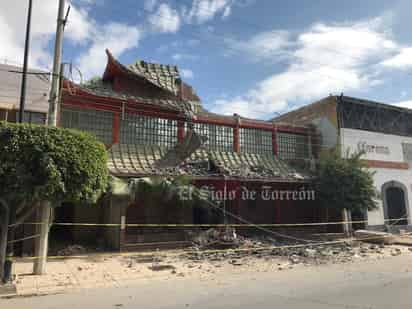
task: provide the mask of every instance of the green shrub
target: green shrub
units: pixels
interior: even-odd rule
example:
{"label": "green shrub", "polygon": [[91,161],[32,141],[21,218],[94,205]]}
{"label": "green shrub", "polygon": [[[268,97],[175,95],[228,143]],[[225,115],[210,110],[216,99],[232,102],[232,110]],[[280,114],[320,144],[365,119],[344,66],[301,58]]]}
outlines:
{"label": "green shrub", "polygon": [[361,159],[362,153],[356,153],[350,154],[348,151],[343,159],[340,148],[337,148],[332,150],[324,151],[321,155],[318,166],[315,184],[316,192],[316,196],[321,206],[333,208],[341,210],[344,209],[359,211],[371,210],[377,207],[376,200],[379,196],[374,186],[373,177],[374,173],[370,171]]}
{"label": "green shrub", "polygon": [[107,188],[108,182],[107,155],[104,145],[93,136],[87,133],[66,129],[26,124],[15,124],[0,122],[0,196],[7,201],[17,203],[49,200],[53,204],[64,201],[70,201],[95,202],[102,193]]}

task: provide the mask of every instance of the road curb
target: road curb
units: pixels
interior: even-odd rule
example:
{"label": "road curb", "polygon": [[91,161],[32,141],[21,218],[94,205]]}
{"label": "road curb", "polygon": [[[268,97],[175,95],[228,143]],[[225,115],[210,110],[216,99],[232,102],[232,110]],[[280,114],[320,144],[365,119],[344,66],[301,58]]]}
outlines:
{"label": "road curb", "polygon": [[12,284],[6,284],[4,285],[0,285],[0,298],[11,297],[16,296],[17,294],[17,292],[16,285]]}

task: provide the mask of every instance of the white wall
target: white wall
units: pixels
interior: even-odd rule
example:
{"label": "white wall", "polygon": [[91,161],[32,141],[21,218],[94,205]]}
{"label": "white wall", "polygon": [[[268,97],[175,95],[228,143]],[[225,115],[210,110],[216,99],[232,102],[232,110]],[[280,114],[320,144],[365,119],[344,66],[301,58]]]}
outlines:
{"label": "white wall", "polygon": [[[405,162],[403,154],[402,143],[412,143],[412,138],[366,131],[360,130],[342,128],[340,131],[342,150],[344,153],[348,148],[351,152],[359,150],[357,145],[367,143],[369,151],[362,158],[369,160],[375,160],[391,162]],[[406,188],[406,192],[409,210],[409,214],[412,214],[412,168],[406,170],[402,169],[372,168],[371,170],[375,172],[374,179],[374,183],[377,190],[382,194],[381,189],[383,184],[390,181],[396,181],[403,184]],[[384,217],[383,202],[379,200],[379,207],[377,210],[368,212],[368,225],[384,225]],[[410,216],[407,221],[410,225],[412,222]]]}

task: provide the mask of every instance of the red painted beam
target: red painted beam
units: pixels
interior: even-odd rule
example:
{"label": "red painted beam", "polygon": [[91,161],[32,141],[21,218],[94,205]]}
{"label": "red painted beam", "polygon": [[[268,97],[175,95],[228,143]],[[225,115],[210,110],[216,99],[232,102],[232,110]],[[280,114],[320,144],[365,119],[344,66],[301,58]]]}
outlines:
{"label": "red painted beam", "polygon": [[272,141],[273,155],[277,156],[278,154],[278,144],[277,133],[277,129],[276,125],[273,126],[272,135]]}
{"label": "red painted beam", "polygon": [[[102,110],[114,112],[120,112],[124,103],[126,112],[137,114],[142,114],[155,117],[159,117],[169,119],[184,120],[184,116],[178,110],[167,110],[167,108],[154,106],[150,104],[129,99],[125,100],[114,98],[102,97],[91,94],[83,90],[75,88],[75,84],[69,92],[69,87],[63,90],[63,106],[76,106],[80,108]],[[232,117],[215,117],[207,115],[198,115],[194,123],[203,123],[226,126],[235,128],[237,124],[236,118]],[[273,131],[273,124],[269,122],[265,123],[246,119],[242,119],[241,123],[238,127],[243,128],[249,128]],[[310,129],[303,127],[299,127],[284,125],[277,125],[277,131],[281,132],[308,135],[310,134]]]}
{"label": "red painted beam", "polygon": [[113,116],[112,133],[112,143],[115,144],[120,143],[120,115],[117,113],[116,112]]}
{"label": "red painted beam", "polygon": [[184,141],[185,133],[184,121],[180,120],[178,120],[177,127],[177,134],[178,142],[181,143]]}

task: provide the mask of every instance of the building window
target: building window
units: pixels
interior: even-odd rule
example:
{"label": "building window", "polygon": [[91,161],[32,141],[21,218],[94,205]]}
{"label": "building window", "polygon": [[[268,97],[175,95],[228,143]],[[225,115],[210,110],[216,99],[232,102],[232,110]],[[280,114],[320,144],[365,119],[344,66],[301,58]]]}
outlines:
{"label": "building window", "polygon": [[229,152],[233,152],[233,128],[228,126],[224,126],[205,123],[194,123],[194,129],[196,133],[202,136],[206,136],[207,140],[204,146],[211,150],[215,150]]}
{"label": "building window", "polygon": [[309,137],[305,135],[289,133],[278,132],[277,136],[278,138],[278,149],[279,157],[286,160],[301,159],[309,159]]}
{"label": "building window", "polygon": [[175,120],[165,119],[141,115],[127,114],[124,120],[121,121],[120,137],[121,143],[129,144],[148,145],[156,145],[168,148],[176,145],[177,141],[177,121]]}
{"label": "building window", "polygon": [[38,112],[24,111],[23,120],[23,122],[27,123],[43,125],[46,123],[46,114],[44,113]]}
{"label": "building window", "polygon": [[264,154],[273,154],[272,137],[272,131],[258,129],[240,128],[240,148],[241,152],[249,153]]}
{"label": "building window", "polygon": [[80,130],[88,132],[93,134],[101,141],[105,144],[108,145],[112,143],[113,114],[110,112],[94,110],[86,110],[63,108],[61,112],[61,118],[60,122],[62,127],[67,128],[71,128]]}
{"label": "building window", "polygon": [[402,147],[403,151],[404,161],[408,162],[412,162],[412,143],[402,143]]}

